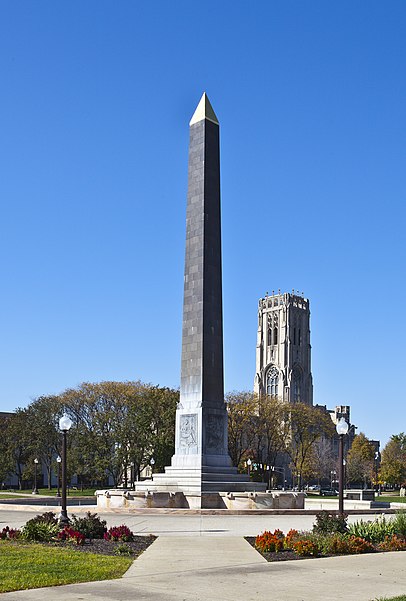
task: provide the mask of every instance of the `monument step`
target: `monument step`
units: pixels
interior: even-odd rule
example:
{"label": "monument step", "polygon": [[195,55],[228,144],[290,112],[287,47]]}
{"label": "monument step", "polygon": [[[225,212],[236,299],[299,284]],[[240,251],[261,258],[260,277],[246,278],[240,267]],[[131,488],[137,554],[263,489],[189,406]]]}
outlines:
{"label": "monument step", "polygon": [[219,471],[211,472],[196,470],[181,469],[173,468],[165,468],[165,474],[157,474],[154,476],[154,480],[158,479],[167,479],[169,478],[177,480],[184,479],[194,479],[194,478],[211,481],[226,481],[249,482],[248,476],[244,474],[238,474],[236,470],[234,471]]}
{"label": "monument step", "polygon": [[263,492],[267,489],[267,485],[263,483],[247,481],[242,481],[231,479],[226,480],[191,478],[186,477],[174,479],[158,475],[152,480],[146,480],[142,482],[138,482],[136,486],[137,491],[175,492],[180,490],[185,491],[185,490],[197,492],[201,490],[205,492]]}

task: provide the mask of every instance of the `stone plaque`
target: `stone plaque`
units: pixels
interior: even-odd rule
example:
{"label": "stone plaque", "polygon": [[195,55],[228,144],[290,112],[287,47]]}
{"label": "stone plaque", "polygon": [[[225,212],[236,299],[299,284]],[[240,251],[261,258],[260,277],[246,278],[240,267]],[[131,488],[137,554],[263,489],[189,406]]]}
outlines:
{"label": "stone plaque", "polygon": [[180,416],[180,429],[179,433],[180,441],[180,447],[187,449],[192,447],[197,446],[197,414],[185,414]]}
{"label": "stone plaque", "polygon": [[222,454],[224,451],[224,417],[220,415],[213,415],[208,415],[206,425],[206,434],[205,438],[206,446],[206,452],[216,454]]}

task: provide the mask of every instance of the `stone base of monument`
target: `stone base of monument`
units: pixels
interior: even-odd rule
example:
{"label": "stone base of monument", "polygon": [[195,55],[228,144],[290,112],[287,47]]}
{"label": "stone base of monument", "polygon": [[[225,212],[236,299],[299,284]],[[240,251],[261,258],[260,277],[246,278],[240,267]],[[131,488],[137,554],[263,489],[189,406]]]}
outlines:
{"label": "stone base of monument", "polygon": [[157,492],[176,492],[180,491],[186,494],[217,493],[224,491],[231,492],[265,492],[266,488],[266,484],[261,482],[252,482],[246,474],[239,474],[236,467],[228,466],[206,466],[194,468],[192,467],[179,467],[167,466],[164,473],[155,473],[152,479],[137,482],[134,489],[138,492],[152,491]]}
{"label": "stone base of monument", "polygon": [[[129,510],[161,508],[172,509],[221,509],[240,510],[271,509],[304,509],[305,494],[300,492],[267,491],[263,492],[250,491],[242,492],[210,492],[178,491],[172,492],[151,490],[139,491],[114,489],[116,490],[97,490],[95,494],[97,498],[97,506],[99,510],[115,510],[120,509]],[[144,481],[149,483],[153,486],[153,481]]]}

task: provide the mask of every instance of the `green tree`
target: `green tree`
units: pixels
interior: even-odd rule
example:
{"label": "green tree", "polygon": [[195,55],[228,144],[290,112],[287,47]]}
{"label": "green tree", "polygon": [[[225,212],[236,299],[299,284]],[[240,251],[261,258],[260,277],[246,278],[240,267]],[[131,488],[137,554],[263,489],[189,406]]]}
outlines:
{"label": "green tree", "polygon": [[17,475],[19,489],[22,488],[23,475],[24,467],[30,456],[32,439],[31,432],[31,426],[29,413],[27,409],[17,408],[14,414],[8,419],[3,433],[6,444],[7,462],[10,466],[10,473]]}
{"label": "green tree", "polygon": [[62,414],[62,409],[60,398],[55,396],[42,396],[33,401],[27,408],[27,417],[30,423],[30,435],[29,448],[30,456],[28,460],[28,470],[27,474],[31,476],[33,463],[36,457],[39,461],[39,466],[45,467],[47,474],[48,489],[51,489],[51,479],[53,468],[53,462],[56,455],[60,454],[61,435],[59,431],[59,418]]}
{"label": "green tree", "polygon": [[368,481],[370,482],[373,477],[375,452],[375,447],[365,435],[365,434],[361,432],[356,435],[347,456],[346,462],[347,478],[349,482],[363,482],[364,486],[366,486]]}
{"label": "green tree", "polygon": [[1,418],[0,427],[0,487],[7,480],[10,475],[14,472],[12,459],[7,438],[7,431],[10,419],[12,419],[12,415]]}
{"label": "green tree", "polygon": [[86,383],[80,385],[75,389],[67,389],[61,396],[62,403],[73,420],[73,425],[68,438],[71,444],[69,455],[73,472],[76,473],[81,484],[89,480],[94,481],[106,479],[106,474],[111,476],[116,487],[120,483],[124,469],[120,435],[126,415],[126,402],[131,389],[128,383],[116,382]]}
{"label": "green tree", "polygon": [[402,432],[402,433],[396,435],[392,435],[382,452],[380,471],[380,479],[383,481],[393,485],[400,485],[406,482],[406,434]]}
{"label": "green tree", "polygon": [[74,422],[70,436],[72,443],[70,454],[73,468],[82,482],[86,480],[103,480],[107,474],[111,476],[115,486],[126,482],[130,463],[133,462],[138,473],[149,463],[153,455],[158,469],[169,462],[174,450],[174,426],[176,406],[179,398],[179,392],[168,388],[162,388],[138,382],[116,382],[84,383],[75,389],[70,389],[61,394],[61,401],[67,409]]}

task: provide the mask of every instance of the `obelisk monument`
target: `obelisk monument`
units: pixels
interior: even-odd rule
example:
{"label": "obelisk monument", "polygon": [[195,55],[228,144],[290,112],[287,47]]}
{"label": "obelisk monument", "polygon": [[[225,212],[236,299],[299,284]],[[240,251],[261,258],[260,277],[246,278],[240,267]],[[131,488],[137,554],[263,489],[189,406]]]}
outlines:
{"label": "obelisk monument", "polygon": [[180,401],[176,416],[176,431],[175,454],[172,460],[172,466],[203,470],[210,467],[231,467],[231,461],[228,454],[227,437],[227,416],[224,401],[223,366],[222,283],[220,191],[219,122],[206,94],[204,93],[190,122],[186,232],[181,372]]}
{"label": "obelisk monument", "polygon": [[219,123],[207,96],[204,92],[190,123],[186,234],[180,400],[176,411],[175,450],[170,466],[165,468],[165,473],[154,475],[153,479],[137,483],[136,490],[149,493],[177,493],[184,496],[188,507],[222,507],[221,493],[261,490],[265,490],[266,484],[252,483],[246,475],[237,473],[237,468],[232,466],[228,452],[227,413],[224,401],[223,355],[221,234]]}

